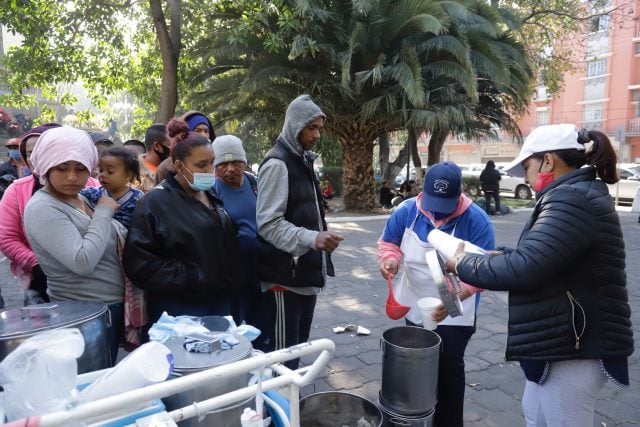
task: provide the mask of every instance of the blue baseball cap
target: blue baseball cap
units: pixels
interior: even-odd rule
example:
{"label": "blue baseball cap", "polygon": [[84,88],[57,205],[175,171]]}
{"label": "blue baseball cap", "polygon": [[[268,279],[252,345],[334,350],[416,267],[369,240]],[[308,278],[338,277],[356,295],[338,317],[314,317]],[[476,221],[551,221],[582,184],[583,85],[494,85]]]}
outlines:
{"label": "blue baseball cap", "polygon": [[449,214],[455,210],[459,197],[462,191],[462,175],[461,170],[455,163],[449,162],[444,162],[433,165],[428,169],[424,180],[423,193],[421,201],[421,206],[425,211]]}

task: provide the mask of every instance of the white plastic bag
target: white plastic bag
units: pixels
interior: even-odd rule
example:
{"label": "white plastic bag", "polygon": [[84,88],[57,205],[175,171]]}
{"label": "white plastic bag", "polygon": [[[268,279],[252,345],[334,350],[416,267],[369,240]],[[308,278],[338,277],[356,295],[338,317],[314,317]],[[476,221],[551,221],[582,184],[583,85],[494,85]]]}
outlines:
{"label": "white plastic bag", "polygon": [[4,408],[8,421],[10,421],[64,409],[66,405],[72,398],[72,393],[75,389],[77,373],[77,358],[83,353],[85,344],[83,336],[77,328],[68,328],[42,332],[24,341],[0,363],[0,384],[4,389]]}

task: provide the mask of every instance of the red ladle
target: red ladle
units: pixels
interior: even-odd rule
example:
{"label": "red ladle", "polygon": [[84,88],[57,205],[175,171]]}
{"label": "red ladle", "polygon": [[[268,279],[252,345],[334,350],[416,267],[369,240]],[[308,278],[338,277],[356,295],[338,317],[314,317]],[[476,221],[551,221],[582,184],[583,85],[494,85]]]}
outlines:
{"label": "red ladle", "polygon": [[408,313],[411,307],[403,305],[396,301],[394,297],[393,290],[393,285],[391,275],[387,273],[388,289],[388,297],[386,303],[386,313],[389,318],[395,320],[401,319],[403,317]]}

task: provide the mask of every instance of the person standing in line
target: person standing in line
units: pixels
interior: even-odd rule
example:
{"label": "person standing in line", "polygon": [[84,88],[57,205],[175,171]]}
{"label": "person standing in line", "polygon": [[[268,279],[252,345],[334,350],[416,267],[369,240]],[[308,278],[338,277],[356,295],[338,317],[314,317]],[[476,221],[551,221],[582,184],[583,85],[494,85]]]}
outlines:
{"label": "person standing in line", "polygon": [[24,223],[28,239],[47,278],[47,292],[52,302],[59,301],[96,301],[108,305],[111,321],[106,332],[111,364],[115,364],[119,343],[124,333],[124,281],[117,251],[117,236],[111,222],[118,205],[116,201],[106,195],[102,197],[94,208],[90,207],[86,199],[79,194],[88,181],[91,171],[96,168],[98,161],[97,149],[86,131],[64,126],[48,130],[39,137],[31,157],[34,175],[38,176],[43,188],[32,196],[26,206],[24,214]]}
{"label": "person standing in line", "polygon": [[489,160],[480,175],[480,184],[485,197],[485,211],[491,216],[491,198],[493,198],[495,202],[495,211],[496,215],[501,215],[500,208],[500,198],[499,194],[500,186],[499,182],[501,178],[499,171],[495,167],[495,163],[491,160]]}
{"label": "person standing in line", "polygon": [[146,148],[146,153],[138,155],[138,159],[140,167],[140,182],[138,189],[146,193],[156,185],[156,176],[158,167],[164,159],[168,159],[170,155],[169,138],[166,134],[166,129],[164,124],[156,123],[150,126],[146,131],[144,141]]}
{"label": "person standing in line", "polygon": [[127,238],[123,257],[125,272],[136,286],[146,291],[148,315],[151,323],[156,322],[165,311],[172,316],[182,315],[199,316],[217,315],[221,316],[234,315],[234,299],[238,287],[244,283],[243,270],[235,227],[222,202],[213,192],[214,176],[213,166],[214,156],[210,141],[204,136],[190,131],[185,121],[172,119],[167,125],[167,130],[174,141],[171,152],[176,172],[171,174],[162,182],[146,194],[137,204]]}
{"label": "person standing in line", "polygon": [[392,200],[395,193],[392,191],[390,182],[388,180],[384,180],[380,189],[379,196],[379,202],[382,207],[386,209],[392,209]]}
{"label": "person standing in line", "polygon": [[[424,297],[440,297],[426,260],[426,254],[433,249],[427,238],[430,232],[436,229],[472,243],[484,249],[494,249],[495,239],[492,223],[485,212],[462,192],[462,176],[460,168],[455,163],[445,162],[432,165],[425,175],[423,190],[418,196],[402,202],[391,215],[378,242],[378,254],[380,271],[383,277],[394,276],[404,267],[394,292],[398,303],[412,307],[405,319],[408,326],[418,326],[423,323],[417,300]],[[442,339],[442,352],[439,359],[437,401],[434,418],[436,426],[462,427],[465,389],[465,367],[464,356],[467,345],[476,328],[476,313],[481,295],[471,288],[466,288],[458,295],[462,301],[463,315],[456,317],[449,317],[442,303],[437,309],[433,319],[439,322],[435,331]]]}
{"label": "person standing in line", "polygon": [[593,426],[595,399],[608,380],[621,387],[629,385],[628,357],[635,351],[625,272],[625,247],[619,218],[606,184],[618,182],[615,150],[605,134],[595,130],[579,132],[573,124],[538,126],[526,139],[518,156],[505,170],[511,175],[524,178],[536,193],[536,204],[515,248],[504,248],[488,255],[465,254],[462,247],[447,263],[447,268],[465,282],[483,289],[509,292],[509,308],[506,359],[518,361],[526,379],[522,405],[527,427],[540,425],[578,427]]}
{"label": "person standing in line", "polygon": [[[177,118],[186,122],[190,132],[191,131],[197,133],[205,137],[210,141],[214,140],[216,136],[211,122],[207,116],[198,111],[188,111],[188,112]],[[166,159],[158,166],[158,170],[156,176],[156,184],[162,181],[171,173],[175,173],[174,162],[170,159]]]}
{"label": "person standing in line", "polygon": [[[245,151],[239,138],[231,135],[224,135],[216,138],[212,146],[214,153],[214,169],[217,176],[212,190],[222,199],[225,208],[236,227],[245,274],[245,285],[238,291],[236,312],[238,316],[237,322],[245,321],[259,329],[263,328],[260,313],[262,309],[260,302],[260,287],[257,274],[256,260],[257,254],[257,230],[256,215],[257,181],[254,176],[246,172],[247,160]],[[257,348],[261,338],[252,343]]]}
{"label": "person standing in line", "polygon": [[[256,216],[258,228],[258,274],[265,296],[269,327],[265,329],[265,352],[287,347],[308,341],[318,291],[325,286],[327,275],[334,276],[330,255],[344,238],[327,230],[319,184],[313,169],[314,154],[311,150],[319,140],[326,116],[308,95],[300,95],[288,105],[282,132],[261,163],[258,178],[258,195],[256,207]],[[289,368],[296,369],[299,363],[297,359],[285,363]]]}

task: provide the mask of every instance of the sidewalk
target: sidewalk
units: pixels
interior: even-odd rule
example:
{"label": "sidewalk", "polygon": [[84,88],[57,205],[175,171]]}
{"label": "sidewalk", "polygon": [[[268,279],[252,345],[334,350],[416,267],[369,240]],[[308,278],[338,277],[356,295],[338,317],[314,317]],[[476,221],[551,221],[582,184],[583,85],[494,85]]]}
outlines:
{"label": "sidewalk", "polygon": [[[345,238],[333,256],[336,273],[319,297],[310,338],[328,337],[336,342],[336,355],[330,363],[327,374],[302,391],[306,394],[320,391],[339,390],[352,392],[377,402],[382,368],[381,335],[388,328],[404,325],[403,321],[392,321],[385,316],[386,283],[380,276],[376,259],[376,242],[385,224],[385,218],[349,217],[328,217],[329,229],[343,234]],[[521,398],[524,385],[523,375],[517,363],[504,362],[507,316],[506,293],[484,292],[481,299],[477,323],[477,331],[472,338],[466,352],[466,369],[465,426],[486,426],[507,427],[524,425],[521,408]],[[609,383],[601,394],[596,406],[595,426],[603,427],[640,425],[640,367],[637,352],[630,358],[631,387],[624,391]],[[636,342],[640,336],[640,262],[640,227],[637,223],[637,215],[620,212],[627,249],[627,269],[630,303],[635,310],[632,315]],[[517,212],[499,217],[492,217],[498,245],[514,245],[530,212]],[[332,327],[351,323],[361,325],[373,331],[370,336],[356,336],[352,334],[333,334]]]}
{"label": "sidewalk", "polygon": [[[324,375],[302,390],[303,394],[332,390],[350,391],[376,402],[380,386],[382,355],[380,348],[380,337],[385,330],[392,327],[404,325],[403,321],[392,321],[385,316],[386,282],[380,277],[376,256],[376,242],[384,228],[386,217],[366,215],[358,216],[329,214],[329,228],[346,236],[333,257],[336,273],[319,296],[310,338],[330,338],[336,343],[336,353]],[[516,363],[504,362],[507,314],[506,294],[486,291],[481,298],[476,331],[466,351],[466,371],[465,426],[485,426],[508,427],[524,425],[520,400],[524,384],[523,375]],[[593,426],[604,427],[640,426],[640,365],[637,351],[630,359],[631,386],[625,391],[608,383],[596,404],[596,420]],[[627,252],[628,291],[632,309],[632,320],[637,344],[640,336],[640,227],[637,214],[620,212]],[[514,245],[530,212],[517,212],[499,217],[492,217],[498,245]],[[0,284],[8,309],[22,306],[22,294],[8,271],[8,262],[3,260],[0,264]],[[356,336],[349,333],[333,334],[332,327],[356,323],[371,330],[371,336]]]}

